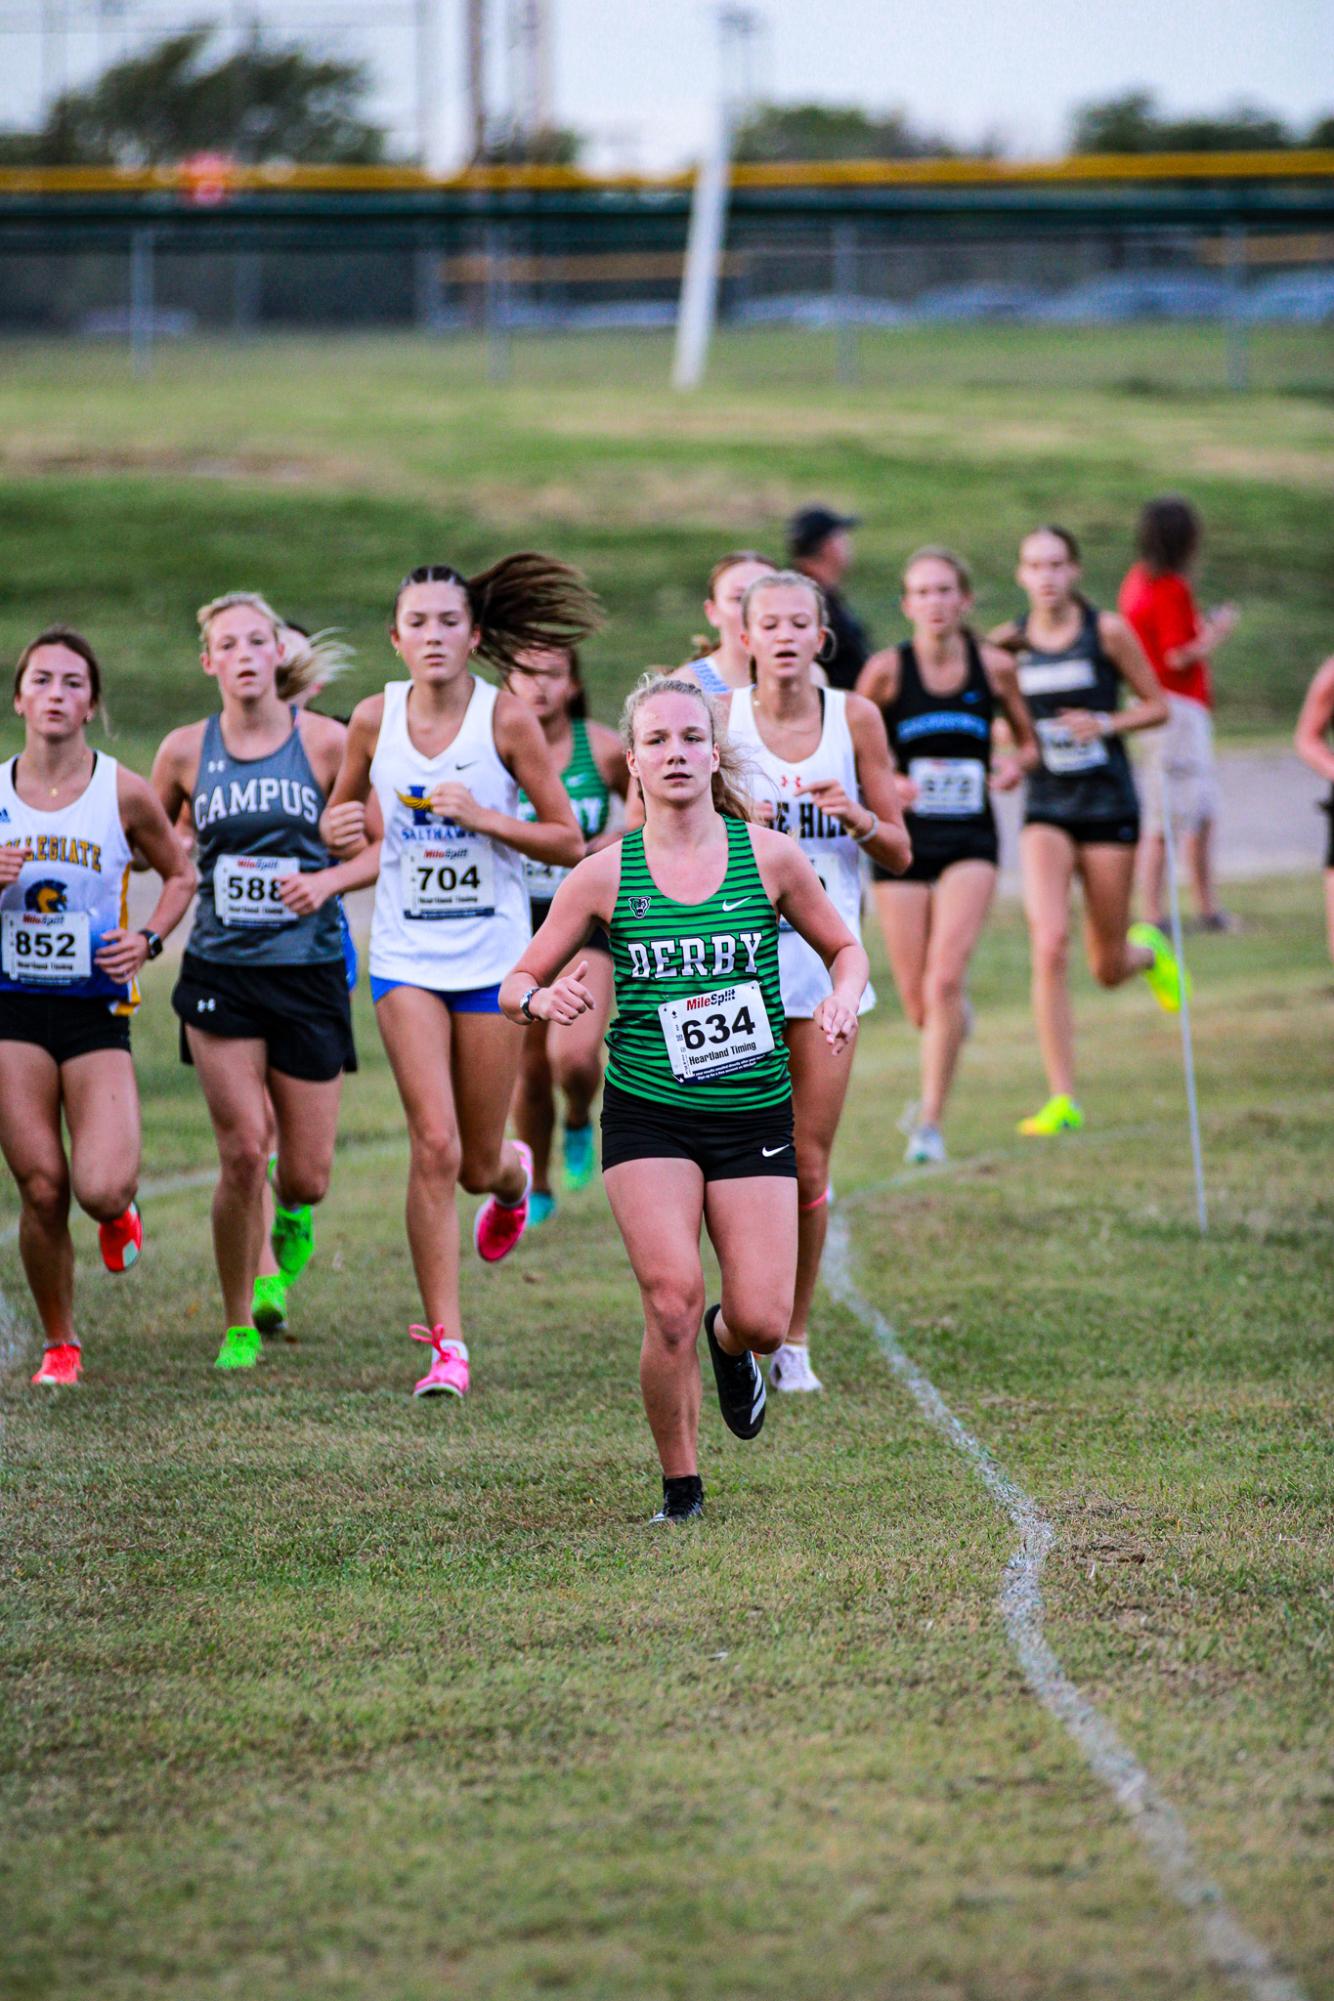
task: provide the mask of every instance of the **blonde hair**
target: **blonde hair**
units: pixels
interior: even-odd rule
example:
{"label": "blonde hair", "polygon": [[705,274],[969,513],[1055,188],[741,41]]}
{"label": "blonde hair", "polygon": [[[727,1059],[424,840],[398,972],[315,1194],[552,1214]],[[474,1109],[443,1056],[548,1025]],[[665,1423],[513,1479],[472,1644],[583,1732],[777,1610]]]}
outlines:
{"label": "blonde hair", "polygon": [[818,620],[821,626],[827,625],[827,605],[824,592],[816,580],[804,572],[791,569],[776,570],[757,579],[747,588],[742,600],[742,629],[748,628],[751,603],[758,594],[778,587],[800,587],[811,593],[815,600]]}
{"label": "blonde hair", "polygon": [[902,585],[906,589],[910,573],[919,562],[930,560],[939,561],[949,566],[953,571],[961,592],[970,597],[973,589],[971,570],[965,558],[947,545],[922,545],[907,558],[902,574]]}
{"label": "blonde hair", "polygon": [[747,821],[757,818],[747,783],[749,768],[744,756],[728,737],[715,706],[696,681],[651,668],[640,676],[626,699],[620,719],[619,733],[626,752],[634,750],[634,727],[637,714],[647,701],[664,694],[682,694],[697,702],[708,717],[712,742],[719,751],[719,765],[712,778],[712,799],[715,810],[725,816]]}
{"label": "blonde hair", "polygon": [[295,701],[316,687],[326,685],[349,667],[354,653],[330,629],[308,637],[282,619],[267,600],[257,592],[233,591],[220,595],[199,608],[196,615],[202,643],[207,651],[212,621],[224,611],[238,607],[250,608],[271,624],[281,652],[275,679],[275,691],[282,701]]}

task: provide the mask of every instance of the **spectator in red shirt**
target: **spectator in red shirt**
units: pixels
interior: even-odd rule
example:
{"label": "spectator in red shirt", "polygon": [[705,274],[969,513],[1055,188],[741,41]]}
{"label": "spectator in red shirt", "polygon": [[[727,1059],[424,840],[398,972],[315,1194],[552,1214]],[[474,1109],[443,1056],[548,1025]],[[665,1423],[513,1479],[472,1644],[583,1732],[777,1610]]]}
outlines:
{"label": "spectator in red shirt", "polygon": [[1211,654],[1233,631],[1239,614],[1230,604],[1200,616],[1187,576],[1201,545],[1202,525],[1194,506],[1179,496],[1168,496],[1149,501],[1141,511],[1137,538],[1140,558],[1125,576],[1118,597],[1118,610],[1135,632],[1169,700],[1169,720],[1165,729],[1151,733],[1143,748],[1144,825],[1140,851],[1140,881],[1147,919],[1161,925],[1165,866],[1163,819],[1164,771],[1170,776],[1174,830],[1180,837],[1203,930],[1228,931],[1236,926],[1218,904],[1213,876],[1213,840],[1218,803],[1212,722]]}

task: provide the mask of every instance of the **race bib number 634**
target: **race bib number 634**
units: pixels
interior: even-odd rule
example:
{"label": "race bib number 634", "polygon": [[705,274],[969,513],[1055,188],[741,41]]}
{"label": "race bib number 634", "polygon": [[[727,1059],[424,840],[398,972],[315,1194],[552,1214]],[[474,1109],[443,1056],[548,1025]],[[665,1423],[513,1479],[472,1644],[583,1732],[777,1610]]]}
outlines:
{"label": "race bib number 634", "polygon": [[691,1083],[751,1068],[776,1047],[760,983],[752,981],[662,1004],[658,1011],[674,1077],[681,1083]]}

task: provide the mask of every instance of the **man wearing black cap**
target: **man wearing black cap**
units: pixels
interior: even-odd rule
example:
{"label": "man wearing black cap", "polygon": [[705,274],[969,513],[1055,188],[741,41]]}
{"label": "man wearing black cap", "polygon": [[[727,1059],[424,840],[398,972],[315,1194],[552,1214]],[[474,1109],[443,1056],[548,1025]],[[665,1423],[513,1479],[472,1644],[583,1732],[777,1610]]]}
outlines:
{"label": "man wearing black cap", "polygon": [[789,556],[794,567],[818,582],[826,599],[828,623],[833,639],[833,655],[825,664],[828,681],[835,687],[851,690],[873,649],[868,632],[839,593],[838,587],[852,564],[851,530],[859,525],[859,517],[841,514],[819,504],[799,510],[788,524]]}

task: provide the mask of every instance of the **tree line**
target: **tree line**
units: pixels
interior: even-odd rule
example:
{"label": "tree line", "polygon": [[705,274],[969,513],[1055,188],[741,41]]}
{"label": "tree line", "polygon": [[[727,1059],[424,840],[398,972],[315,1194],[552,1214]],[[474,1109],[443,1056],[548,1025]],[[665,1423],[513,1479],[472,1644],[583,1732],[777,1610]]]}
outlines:
{"label": "tree line", "polygon": [[[272,41],[257,31],[245,45],[215,54],[211,29],[195,27],[112,65],[88,86],[67,91],[55,100],[39,130],[0,132],[0,165],[102,165],[131,167],[170,164],[200,152],[221,152],[243,162],[375,163],[388,156],[389,135],[367,115],[372,83],[366,64],[318,56],[297,43]],[[903,108],[876,113],[857,106],[810,103],[761,105],[737,124],[734,157],[749,162],[999,156],[1003,149],[994,133],[966,146],[916,123]],[[1136,90],[1079,107],[1070,121],[1069,148],[1075,154],[1189,152],[1334,147],[1334,113],[1300,129],[1258,106],[1242,104],[1215,114],[1169,115],[1149,90]],[[577,163],[585,144],[581,134],[562,127],[524,143],[500,138],[488,149],[487,160]]]}

